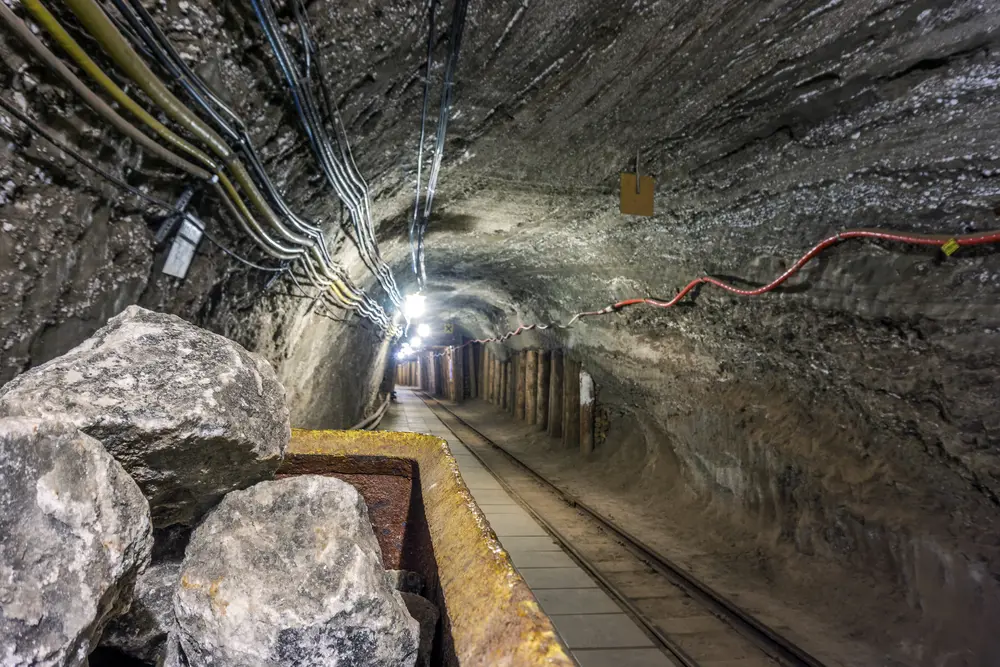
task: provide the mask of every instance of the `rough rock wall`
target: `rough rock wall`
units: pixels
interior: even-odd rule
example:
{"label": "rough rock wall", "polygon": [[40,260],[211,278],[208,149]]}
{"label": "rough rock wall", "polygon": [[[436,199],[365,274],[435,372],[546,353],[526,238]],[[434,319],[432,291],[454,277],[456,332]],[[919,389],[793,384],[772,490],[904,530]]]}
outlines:
{"label": "rough rock wall", "polygon": [[[772,3],[493,3],[472,13],[449,149],[457,166],[444,178],[444,202],[428,237],[428,269],[452,315],[476,335],[491,334],[640,295],[669,296],[689,279],[706,272],[758,286],[778,274],[814,243],[840,229],[864,226],[949,234],[998,226],[998,9],[979,2],[813,2]],[[829,251],[781,291],[755,301],[701,289],[694,305],[663,312],[637,309],[585,324],[555,338],[585,362],[603,389],[600,399],[618,419],[602,457],[640,437],[619,461],[623,480],[642,474],[645,484],[633,501],[676,513],[664,490],[678,484],[703,501],[715,531],[745,543],[742,557],[778,597],[798,598],[809,615],[841,617],[845,637],[858,638],[904,664],[992,664],[1000,651],[989,628],[997,619],[998,436],[1000,264],[992,247],[946,257],[937,252],[881,243],[848,243]],[[615,180],[639,149],[644,171],[658,176],[657,216],[650,220],[619,217]],[[855,613],[858,599],[872,612]],[[489,318],[492,307],[509,315]]]}
{"label": "rough rock wall", "polygon": [[[242,265],[205,240],[183,282],[160,273],[168,248],[154,248],[153,235],[167,214],[126,195],[37,138],[32,138],[20,124],[1,113],[4,145],[0,150],[0,230],[0,383],[75,346],[131,303],[174,314],[231,338],[268,357],[288,391],[293,424],[314,427],[346,427],[358,421],[373,405],[389,347],[373,327],[348,313],[320,309],[287,278],[271,281],[273,274]],[[341,210],[335,196],[317,180],[315,167],[269,62],[259,35],[246,22],[250,8],[185,2],[148,6],[189,63],[244,117],[274,179],[298,211],[324,225],[330,243],[358,283],[369,288],[371,281],[339,226]],[[0,31],[0,50],[7,97],[114,174],[168,201],[176,200],[188,182],[170,168],[149,157],[83,105],[56,76],[45,70],[9,32]],[[238,233],[213,196],[201,193],[193,204],[211,234],[242,256],[260,265],[278,266]],[[52,9],[71,26],[73,17],[62,7]],[[101,52],[90,42],[92,56]],[[99,59],[108,72],[115,69]]]}

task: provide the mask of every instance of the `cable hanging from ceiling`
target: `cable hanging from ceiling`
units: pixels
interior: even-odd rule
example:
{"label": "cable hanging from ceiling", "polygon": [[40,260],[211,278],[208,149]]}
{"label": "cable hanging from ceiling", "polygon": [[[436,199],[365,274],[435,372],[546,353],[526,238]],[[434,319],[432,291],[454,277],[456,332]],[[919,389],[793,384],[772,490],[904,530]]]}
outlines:
{"label": "cable hanging from ceiling", "polygon": [[[121,116],[65,66],[6,5],[0,5],[0,19],[104,119],[153,154],[198,180],[207,181],[243,229],[266,253],[279,260],[296,262],[308,283],[320,288],[323,299],[337,307],[351,309],[372,320],[384,331],[394,335],[398,332],[381,306],[351,284],[344,272],[332,262],[319,229],[292,214],[271,183],[252,149],[243,122],[189,70],[169,44],[146,13],[133,6],[134,16],[123,3],[118,6],[129,26],[128,34],[143,44],[136,44],[146,55],[152,54],[199,103],[205,111],[250,157],[254,180],[224,140],[179,101],[138,56],[117,26],[93,0],[66,0],[71,10],[112,59],[166,115],[210,148],[233,176],[257,212],[278,235],[277,240],[260,225],[219,163],[149,114],[102,71],[39,0],[24,0],[23,5],[91,79],[122,107],[173,148],[187,155],[187,159],[160,145]],[[259,181],[284,215],[278,216],[256,186]],[[220,113],[214,113],[206,99],[211,99]],[[228,123],[220,114],[229,115]],[[223,247],[227,254],[239,257]]]}
{"label": "cable hanging from ceiling", "polygon": [[420,289],[426,285],[426,274],[424,248],[424,239],[433,209],[434,200],[444,152],[447,129],[453,101],[454,78],[457,68],[469,0],[455,0],[449,35],[449,51],[444,71],[433,155],[422,213],[420,207],[423,152],[428,110],[430,79],[433,62],[433,47],[435,27],[434,19],[437,1],[432,0],[428,12],[428,33],[423,104],[418,152],[417,178],[413,217],[410,223],[409,233],[411,249],[411,261]]}
{"label": "cable hanging from ceiling", "polygon": [[641,297],[622,300],[598,310],[577,312],[565,323],[556,322],[522,325],[500,336],[466,341],[461,345],[448,347],[452,350],[457,350],[472,344],[499,343],[532,330],[567,329],[572,327],[584,318],[615,313],[632,306],[641,305],[664,309],[676,306],[700,285],[707,284],[739,296],[758,297],[773,291],[799,272],[809,262],[828,248],[852,239],[870,239],[912,245],[941,248],[950,254],[961,248],[1000,243],[1000,231],[990,231],[952,236],[948,235],[902,232],[880,229],[848,229],[823,239],[802,256],[789,268],[769,283],[753,289],[744,289],[708,275],[693,279],[670,300],[661,300],[648,297]]}
{"label": "cable hanging from ceiling", "polygon": [[366,265],[374,274],[393,303],[399,308],[403,302],[390,268],[380,254],[374,232],[369,189],[354,162],[345,133],[339,134],[340,157],[334,150],[313,92],[312,61],[320,62],[314,51],[309,26],[301,7],[296,10],[298,26],[304,42],[304,62],[297,66],[278,22],[271,0],[251,0],[252,6],[290,91],[296,111],[317,161],[328,182],[348,209],[360,255]]}

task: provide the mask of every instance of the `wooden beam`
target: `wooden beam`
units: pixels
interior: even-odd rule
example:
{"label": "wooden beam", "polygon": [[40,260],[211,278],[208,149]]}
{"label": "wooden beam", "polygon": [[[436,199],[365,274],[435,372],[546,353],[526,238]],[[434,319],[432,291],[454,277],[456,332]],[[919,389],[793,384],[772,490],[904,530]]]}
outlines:
{"label": "wooden beam", "polygon": [[516,407],[515,417],[521,420],[525,420],[526,403],[526,389],[527,385],[526,380],[527,350],[521,350],[517,356],[517,384]]}
{"label": "wooden beam", "polygon": [[580,371],[580,364],[566,357],[564,361],[563,404],[563,442],[568,448],[577,449],[580,444],[580,397],[579,393]]}
{"label": "wooden beam", "polygon": [[580,374],[580,450],[582,455],[588,455],[594,451],[594,438],[596,386],[591,375],[586,371],[581,369]]}
{"label": "wooden beam", "polygon": [[548,421],[549,405],[550,352],[546,351],[539,351],[537,361],[536,384],[536,394],[537,400],[534,423],[536,424],[539,430],[546,430]]}
{"label": "wooden beam", "polygon": [[550,354],[549,407],[547,431],[551,437],[561,438],[562,434],[563,380],[564,375],[563,354],[562,350],[553,350]]}
{"label": "wooden beam", "polygon": [[538,384],[537,378],[538,374],[538,350],[528,350],[526,355],[525,370],[525,411],[524,418],[530,424],[535,424],[537,420]]}

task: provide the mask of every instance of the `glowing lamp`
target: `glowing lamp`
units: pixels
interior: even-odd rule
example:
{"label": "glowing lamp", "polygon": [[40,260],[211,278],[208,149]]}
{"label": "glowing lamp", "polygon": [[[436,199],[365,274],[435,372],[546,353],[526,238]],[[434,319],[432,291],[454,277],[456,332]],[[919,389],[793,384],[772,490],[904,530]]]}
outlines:
{"label": "glowing lamp", "polygon": [[418,294],[411,294],[406,297],[404,303],[403,308],[404,316],[408,321],[419,317],[425,312],[425,297]]}
{"label": "glowing lamp", "polygon": [[425,323],[418,325],[416,330],[419,337],[424,338],[429,336],[431,332],[430,326]]}

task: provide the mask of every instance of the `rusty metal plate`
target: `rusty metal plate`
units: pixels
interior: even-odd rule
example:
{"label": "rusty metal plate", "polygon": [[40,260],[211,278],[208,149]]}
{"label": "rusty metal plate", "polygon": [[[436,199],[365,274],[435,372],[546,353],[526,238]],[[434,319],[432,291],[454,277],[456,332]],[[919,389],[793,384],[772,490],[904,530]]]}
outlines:
{"label": "rusty metal plate", "polygon": [[[279,474],[300,474],[338,467],[341,474],[386,474],[388,459],[407,463],[397,474],[414,479],[413,493],[420,497],[437,579],[436,603],[442,611],[444,623],[442,664],[459,667],[573,667],[573,662],[549,620],[511,562],[464,483],[446,442],[436,437],[411,433],[348,431],[314,431],[294,429],[287,456]],[[400,555],[405,562],[409,554]]]}
{"label": "rusty metal plate", "polygon": [[626,173],[621,173],[620,213],[624,215],[634,215],[650,217],[654,215],[654,198],[655,182],[652,176],[640,176],[638,192],[636,188],[636,174]]}

